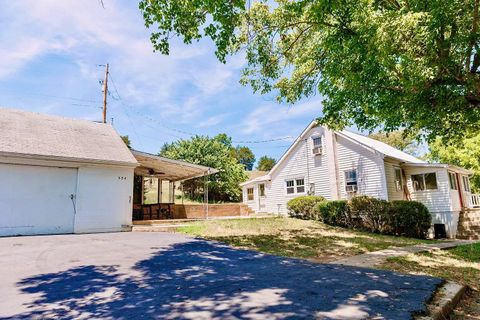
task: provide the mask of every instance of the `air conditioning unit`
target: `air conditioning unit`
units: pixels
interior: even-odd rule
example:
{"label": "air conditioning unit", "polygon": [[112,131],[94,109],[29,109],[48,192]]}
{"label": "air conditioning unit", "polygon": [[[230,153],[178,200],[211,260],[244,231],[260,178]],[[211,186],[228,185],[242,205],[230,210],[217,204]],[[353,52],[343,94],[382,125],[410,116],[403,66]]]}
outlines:
{"label": "air conditioning unit", "polygon": [[359,190],[358,189],[357,185],[347,185],[346,188],[346,192],[349,193],[355,193]]}
{"label": "air conditioning unit", "polygon": [[317,146],[319,147],[315,147],[312,149],[312,153],[315,155],[321,155],[323,154],[323,150],[322,146]]}

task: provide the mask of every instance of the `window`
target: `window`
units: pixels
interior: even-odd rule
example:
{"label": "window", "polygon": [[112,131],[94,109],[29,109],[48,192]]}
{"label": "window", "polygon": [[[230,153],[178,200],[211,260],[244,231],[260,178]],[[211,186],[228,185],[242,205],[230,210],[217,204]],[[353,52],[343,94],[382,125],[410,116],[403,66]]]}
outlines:
{"label": "window", "polygon": [[403,185],[402,170],[399,168],[394,168],[395,172],[395,185],[396,191],[402,191],[403,189]]}
{"label": "window", "polygon": [[458,190],[457,177],[455,173],[449,172],[448,171],[449,176],[450,188],[453,190]]}
{"label": "window", "polygon": [[438,188],[437,185],[436,173],[428,173],[424,175],[425,179],[425,182],[426,190],[435,190]]}
{"label": "window", "polygon": [[425,174],[419,174],[413,175],[411,176],[412,180],[413,187],[415,191],[434,190],[438,188],[437,186],[436,173],[427,173]]}
{"label": "window", "polygon": [[287,180],[286,183],[287,190],[287,194],[291,194],[295,193],[294,180]]}
{"label": "window", "polygon": [[286,188],[287,194],[302,193],[306,192],[305,191],[305,182],[303,178],[299,179],[286,180]]}
{"label": "window", "polygon": [[259,193],[260,197],[264,197],[265,195],[265,185],[263,184],[259,184]]}
{"label": "window", "polygon": [[249,201],[253,201],[254,199],[254,189],[252,188],[247,188],[247,200]]}
{"label": "window", "polygon": [[312,138],[313,142],[313,146],[316,147],[321,147],[322,145],[322,138],[320,137],[314,137]]}
{"label": "window", "polygon": [[305,191],[305,184],[304,179],[296,179],[297,191],[297,193],[304,193]]}
{"label": "window", "polygon": [[463,183],[464,187],[464,191],[467,192],[471,192],[469,181],[469,180],[468,176],[462,176]]}
{"label": "window", "polygon": [[347,170],[349,171],[345,171],[345,190],[348,192],[356,192],[358,187],[357,176],[357,170]]}

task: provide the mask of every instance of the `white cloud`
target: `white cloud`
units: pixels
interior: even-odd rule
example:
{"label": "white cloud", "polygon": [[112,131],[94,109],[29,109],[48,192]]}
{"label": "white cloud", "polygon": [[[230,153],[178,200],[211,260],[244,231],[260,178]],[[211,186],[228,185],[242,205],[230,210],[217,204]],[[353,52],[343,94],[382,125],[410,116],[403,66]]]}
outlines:
{"label": "white cloud", "polygon": [[213,126],[220,124],[225,118],[228,115],[224,114],[220,114],[222,115],[217,115],[209,117],[205,120],[200,122],[197,126],[197,127],[201,128]]}
{"label": "white cloud", "polygon": [[[320,99],[313,99],[306,102],[291,106],[278,105],[273,103],[259,107],[249,114],[243,122],[243,127],[242,131],[244,134],[269,133],[277,133],[283,131],[291,132],[287,129],[289,128],[288,123],[300,118],[309,118],[308,122],[321,114],[322,108]],[[305,126],[309,123],[305,123],[304,126]]]}

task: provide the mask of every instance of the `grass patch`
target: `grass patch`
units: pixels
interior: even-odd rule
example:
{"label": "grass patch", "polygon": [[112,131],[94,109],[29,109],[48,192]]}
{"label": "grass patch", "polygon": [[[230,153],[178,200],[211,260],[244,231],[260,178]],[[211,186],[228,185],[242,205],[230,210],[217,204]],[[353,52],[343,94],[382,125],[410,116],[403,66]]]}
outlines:
{"label": "grass patch", "polygon": [[425,274],[453,281],[467,285],[476,290],[480,290],[480,243],[464,245],[458,247],[446,250],[441,250],[430,253],[417,253],[401,257],[389,258],[381,267],[387,269],[404,273]]}
{"label": "grass patch", "polygon": [[282,217],[271,218],[216,220],[196,222],[184,227],[179,227],[177,231],[191,235],[219,241],[238,247],[252,249],[267,253],[284,256],[313,259],[324,262],[331,261],[341,258],[373,251],[380,250],[394,246],[405,246],[433,242],[429,240],[424,240],[375,234],[328,226],[320,222]]}
{"label": "grass patch", "polygon": [[466,296],[456,308],[450,318],[455,320],[466,319],[480,319],[480,243],[459,246],[451,249],[438,251],[431,253],[422,253],[412,254],[402,257],[389,258],[381,267],[381,268],[404,273],[421,274],[434,276],[466,285],[470,288]]}

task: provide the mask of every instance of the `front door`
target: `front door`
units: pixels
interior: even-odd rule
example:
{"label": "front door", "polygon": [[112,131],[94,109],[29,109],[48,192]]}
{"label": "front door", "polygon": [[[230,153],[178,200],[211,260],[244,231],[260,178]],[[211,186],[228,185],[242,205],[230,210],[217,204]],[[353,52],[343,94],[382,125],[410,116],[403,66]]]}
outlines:
{"label": "front door", "polygon": [[265,203],[266,198],[265,191],[265,184],[259,184],[258,189],[258,197],[259,207],[259,211],[264,211],[266,206]]}

